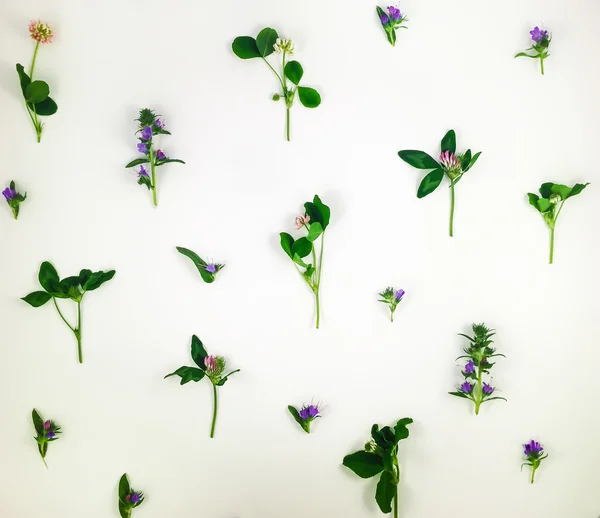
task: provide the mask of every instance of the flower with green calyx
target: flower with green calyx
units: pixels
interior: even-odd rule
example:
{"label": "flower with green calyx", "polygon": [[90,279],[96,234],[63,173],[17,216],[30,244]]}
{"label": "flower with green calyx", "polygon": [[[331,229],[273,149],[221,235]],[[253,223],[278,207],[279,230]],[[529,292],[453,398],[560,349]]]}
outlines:
{"label": "flower with green calyx", "polygon": [[[79,363],[82,363],[82,311],[81,306],[84,296],[87,292],[95,290],[113,278],[115,274],[114,270],[106,272],[101,271],[95,272],[85,269],[80,271],[79,275],[68,277],[60,280],[57,271],[51,263],[46,261],[42,263],[38,277],[40,284],[44,290],[31,293],[22,299],[33,307],[39,307],[52,300],[59,315],[63,321],[76,337],[78,348],[78,355]],[[77,303],[77,321],[76,325],[71,325],[64,316],[58,304],[56,299],[69,299]]]}
{"label": "flower with green calyx", "polygon": [[26,199],[28,193],[22,194],[17,192],[15,182],[11,181],[8,187],[3,190],[2,193],[6,200],[13,213],[14,219],[18,219],[19,212],[20,208],[20,204]]}
{"label": "flower with green calyx", "polygon": [[127,474],[126,473],[121,476],[119,483],[118,492],[119,499],[118,506],[121,518],[131,518],[132,510],[142,504],[145,498],[143,492],[132,489],[129,482]]}
{"label": "flower with green calyx", "polygon": [[[532,44],[525,52],[516,53],[515,57],[526,57],[536,59],[540,59],[541,74],[544,75],[544,61],[549,55],[549,46],[551,41],[551,37],[547,30],[541,30],[537,25],[530,33]],[[528,52],[533,52],[533,54],[529,54]]]}
{"label": "flower with green calyx", "polygon": [[473,337],[460,333],[459,336],[463,336],[469,340],[469,346],[463,349],[466,354],[456,359],[468,359],[461,372],[464,379],[463,383],[458,387],[457,391],[448,393],[454,396],[470,400],[474,403],[475,409],[475,414],[478,415],[481,405],[486,402],[493,400],[506,400],[505,398],[494,396],[492,397],[496,389],[482,379],[484,374],[490,375],[490,370],[496,364],[490,362],[490,359],[497,357],[506,357],[502,354],[496,353],[496,349],[492,347],[493,341],[491,337],[495,335],[494,330],[489,329],[483,324],[473,324],[472,328],[474,333]]}
{"label": "flower with green calyx", "polygon": [[299,412],[293,405],[288,405],[288,410],[295,420],[301,427],[306,433],[310,433],[311,422],[320,417],[321,409],[319,404],[312,404],[308,405],[303,405]]}
{"label": "flower with green calyx", "polygon": [[49,97],[50,90],[49,86],[46,82],[39,80],[34,80],[33,77],[37,55],[40,44],[51,44],[54,33],[50,25],[43,23],[38,20],[32,20],[29,25],[29,30],[31,38],[36,42],[31,65],[28,74],[25,71],[23,65],[17,63],[16,68],[20,83],[21,90],[24,98],[27,111],[36,132],[38,144],[40,142],[43,128],[43,124],[39,119],[40,116],[50,116],[57,112],[57,105],[53,99]]}
{"label": "flower with green calyx", "polygon": [[375,499],[381,511],[385,514],[391,513],[393,508],[394,518],[398,518],[398,486],[400,479],[400,471],[398,461],[398,442],[409,437],[408,425],[414,422],[411,418],[404,418],[399,420],[394,427],[385,426],[380,430],[377,424],[373,425],[371,431],[372,440],[366,444],[364,450],[358,451],[344,457],[343,464],[360,477],[366,479],[381,475],[377,485]]}
{"label": "flower with green calyx", "polygon": [[[304,73],[303,68],[299,62],[294,60],[288,62],[287,57],[294,55],[295,49],[294,43],[287,39],[281,39],[276,31],[271,28],[265,28],[254,38],[247,36],[236,37],[232,44],[232,49],[236,56],[243,59],[261,58],[276,76],[282,91],[273,95],[272,101],[284,100],[286,109],[286,139],[290,142],[290,112],[297,94],[301,103],[308,108],[317,108],[321,102],[320,94],[312,88],[299,85]],[[275,52],[281,56],[281,73],[277,71],[266,58]]]}
{"label": "flower with green calyx", "polygon": [[[138,184],[146,186],[152,193],[154,207],[157,206],[157,191],[156,168],[169,163],[178,163],[185,164],[183,160],[170,158],[160,149],[155,148],[155,143],[154,138],[158,135],[171,135],[171,133],[165,129],[165,125],[159,116],[149,109],[141,109],[137,120],[138,124],[138,141],[137,148],[138,152],[144,155],[142,158],[134,159],[124,167],[128,168],[140,166],[138,173]],[[150,175],[144,167],[144,164],[150,164]]]}
{"label": "flower with green calyx", "polygon": [[226,364],[225,358],[218,356],[209,356],[199,338],[193,334],[191,344],[191,356],[197,367],[191,367],[183,366],[170,374],[166,375],[164,379],[175,375],[180,376],[181,380],[180,384],[183,385],[191,381],[197,382],[201,380],[205,377],[211,382],[213,389],[213,413],[210,437],[214,437],[218,406],[217,387],[223,386],[231,375],[240,371],[240,369],[233,370],[224,375]]}
{"label": "flower with green calyx", "polygon": [[394,314],[397,307],[402,300],[406,292],[402,289],[397,290],[393,287],[389,287],[378,295],[382,298],[378,301],[388,305],[390,310],[390,321],[393,322],[394,320]]}
{"label": "flower with green calyx", "polygon": [[388,40],[392,46],[395,46],[396,40],[396,29],[408,28],[402,24],[408,20],[406,16],[401,14],[400,10],[393,6],[387,6],[387,13],[377,5],[376,10],[383,28],[386,34]]}
{"label": "flower with green calyx", "polygon": [[441,183],[445,174],[450,181],[451,201],[449,236],[453,237],[453,228],[455,197],[455,186],[462,178],[465,173],[471,169],[481,154],[481,151],[472,155],[470,148],[462,154],[456,154],[456,136],[454,130],[449,130],[441,142],[441,154],[438,162],[425,152],[416,150],[403,150],[398,153],[401,159],[415,168],[425,170],[431,170],[423,179],[418,188],[417,197],[422,198],[433,192]]}
{"label": "flower with green calyx", "polygon": [[549,454],[544,454],[544,449],[542,445],[536,441],[532,440],[528,443],[523,445],[524,450],[524,454],[526,458],[524,463],[521,466],[521,470],[526,465],[532,468],[531,474],[530,483],[533,484],[535,479],[535,474],[541,463],[541,461],[547,458]]}
{"label": "flower with green calyx", "polygon": [[[292,261],[295,268],[312,291],[315,296],[316,304],[316,326],[318,330],[320,323],[320,302],[319,293],[321,281],[325,231],[330,221],[330,208],[322,203],[318,195],[314,195],[313,202],[304,203],[305,214],[297,217],[295,221],[297,230],[304,229],[307,235],[296,240],[289,234],[284,232],[280,233],[280,239],[281,247]],[[318,255],[315,244],[320,239],[320,251]],[[312,262],[305,262],[304,258],[311,256]]]}
{"label": "flower with green calyx", "polygon": [[45,459],[48,448],[48,443],[55,441],[58,439],[57,435],[61,433],[61,427],[52,420],[44,420],[40,415],[36,409],[33,409],[32,414],[32,418],[37,437],[34,437],[37,443],[39,452],[46,467],[48,467]]}
{"label": "flower with green calyx", "polygon": [[572,188],[565,185],[548,182],[541,185],[539,190],[540,196],[533,193],[528,193],[529,202],[543,217],[550,230],[550,250],[549,263],[553,264],[555,229],[557,220],[559,215],[566,200],[581,193],[589,183],[581,184],[575,184]]}
{"label": "flower with green calyx", "polygon": [[207,283],[211,283],[215,281],[217,275],[226,265],[212,262],[207,262],[194,252],[188,249],[181,247],[176,247],[177,250],[183,255],[189,258],[194,264],[198,270],[202,279]]}

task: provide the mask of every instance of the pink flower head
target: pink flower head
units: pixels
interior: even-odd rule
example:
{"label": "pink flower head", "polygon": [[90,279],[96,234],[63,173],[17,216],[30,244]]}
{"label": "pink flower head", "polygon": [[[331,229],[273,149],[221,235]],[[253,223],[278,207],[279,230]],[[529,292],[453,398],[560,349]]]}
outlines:
{"label": "pink flower head", "polygon": [[449,151],[444,151],[440,156],[440,162],[446,170],[451,170],[460,169],[461,165],[455,154],[454,154]]}
{"label": "pink flower head", "polygon": [[39,20],[32,20],[29,25],[28,29],[31,35],[31,38],[40,43],[51,43],[54,35],[53,31],[50,25],[43,23]]}
{"label": "pink flower head", "polygon": [[308,224],[310,220],[310,216],[309,215],[306,215],[302,216],[296,217],[295,222],[296,229],[300,229],[304,226]]}
{"label": "pink flower head", "polygon": [[204,362],[206,369],[209,373],[214,373],[217,369],[217,362],[215,356],[210,355],[204,358]]}
{"label": "pink flower head", "polygon": [[51,425],[51,424],[50,420],[48,420],[44,422],[44,426],[43,424],[45,430],[49,430]]}

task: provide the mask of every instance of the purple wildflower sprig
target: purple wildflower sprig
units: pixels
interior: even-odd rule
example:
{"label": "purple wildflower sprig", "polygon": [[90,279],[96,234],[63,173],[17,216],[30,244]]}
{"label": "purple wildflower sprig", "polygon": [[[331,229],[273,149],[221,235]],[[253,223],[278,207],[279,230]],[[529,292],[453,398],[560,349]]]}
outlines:
{"label": "purple wildflower sprig", "polygon": [[[171,135],[171,133],[165,129],[165,125],[161,118],[150,109],[141,109],[137,121],[140,124],[137,132],[139,141],[137,145],[137,150],[145,157],[132,160],[124,167],[128,168],[140,166],[138,173],[138,184],[146,186],[152,193],[154,206],[157,206],[157,191],[156,168],[168,163],[178,163],[185,164],[183,160],[170,158],[160,149],[155,149],[154,137],[158,135]],[[144,164],[150,164],[150,174],[145,167]]]}
{"label": "purple wildflower sprig", "polygon": [[240,371],[240,369],[233,370],[225,375],[226,361],[222,356],[213,356],[208,354],[199,338],[194,334],[191,343],[191,356],[197,367],[191,367],[183,366],[171,373],[165,376],[164,379],[175,375],[180,376],[181,380],[180,384],[183,385],[191,381],[197,382],[201,380],[205,377],[211,382],[213,390],[213,414],[210,434],[211,439],[214,436],[218,407],[217,387],[223,386],[231,375]]}
{"label": "purple wildflower sprig", "polygon": [[393,287],[389,287],[378,295],[382,298],[378,301],[388,305],[390,310],[390,321],[393,322],[394,320],[394,314],[398,305],[402,300],[406,292],[402,289],[397,290]]}
{"label": "purple wildflower sprig", "polygon": [[393,6],[387,6],[387,13],[377,5],[376,10],[383,28],[386,34],[388,40],[392,46],[395,46],[396,40],[396,29],[406,29],[408,28],[402,24],[408,20],[407,15],[402,15],[399,9]]}
{"label": "purple wildflower sprig", "polygon": [[40,455],[46,467],[48,467],[45,459],[47,452],[49,443],[58,439],[57,435],[61,433],[61,428],[57,423],[52,420],[43,420],[37,410],[33,409],[32,414],[32,418],[35,430],[36,430],[36,437],[34,437],[37,443]]}
{"label": "purple wildflower sprig", "polygon": [[[540,59],[541,74],[544,75],[544,61],[549,55],[549,47],[551,40],[551,36],[547,30],[541,30],[537,25],[530,33],[532,42],[532,46],[530,47],[524,52],[517,53],[514,57],[526,57],[536,59]],[[534,52],[534,54],[530,54],[527,52]]]}
{"label": "purple wildflower sprig", "polygon": [[526,458],[524,463],[521,466],[521,471],[524,465],[532,467],[531,474],[530,483],[533,484],[535,479],[535,474],[541,463],[541,461],[547,458],[549,454],[544,454],[544,449],[542,445],[538,442],[532,440],[528,443],[523,445],[524,450],[524,454]]}
{"label": "purple wildflower sprig", "polygon": [[321,417],[321,408],[319,403],[315,404],[311,404],[309,405],[303,404],[300,410],[296,409],[293,405],[288,405],[288,410],[295,420],[301,427],[306,433],[310,433],[311,423],[316,419]]}
{"label": "purple wildflower sprig", "polygon": [[176,247],[177,250],[183,255],[189,258],[194,263],[205,283],[211,283],[215,281],[217,275],[226,265],[207,261],[206,261],[193,251],[183,247]]}
{"label": "purple wildflower sprig", "polygon": [[463,383],[459,385],[457,391],[448,393],[454,396],[471,400],[475,406],[475,414],[478,415],[481,405],[486,402],[500,399],[506,401],[504,397],[492,396],[496,391],[495,387],[482,379],[484,374],[489,375],[491,369],[495,364],[488,361],[492,358],[499,357],[506,357],[502,354],[496,353],[496,349],[491,345],[495,342],[490,338],[495,335],[494,330],[489,329],[483,324],[473,324],[472,328],[474,335],[473,337],[460,333],[459,335],[468,339],[470,343],[468,347],[464,348],[465,355],[461,356],[456,359],[468,359],[461,372],[464,378]]}
{"label": "purple wildflower sprig", "polygon": [[28,193],[22,194],[17,192],[15,182],[11,181],[8,187],[3,190],[2,193],[11,209],[15,220],[18,219],[19,212],[20,208],[20,204],[26,199]]}
{"label": "purple wildflower sprig", "polygon": [[119,498],[118,505],[119,511],[121,518],[130,518],[133,509],[141,505],[144,501],[145,497],[143,492],[132,489],[129,482],[127,474],[125,472],[120,479],[118,491]]}

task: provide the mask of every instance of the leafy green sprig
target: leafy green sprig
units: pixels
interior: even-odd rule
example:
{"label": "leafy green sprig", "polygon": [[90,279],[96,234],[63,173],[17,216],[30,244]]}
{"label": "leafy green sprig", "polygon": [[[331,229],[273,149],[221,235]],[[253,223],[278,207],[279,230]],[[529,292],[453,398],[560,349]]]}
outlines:
{"label": "leafy green sprig", "polygon": [[119,499],[118,503],[118,507],[121,518],[131,518],[132,510],[138,507],[143,503],[145,496],[143,492],[132,489],[129,482],[127,474],[125,472],[120,479],[119,483],[118,492]]}
{"label": "leafy green sprig", "polygon": [[189,258],[194,264],[198,270],[202,279],[206,283],[213,283],[215,280],[217,275],[225,266],[224,264],[214,263],[212,262],[208,263],[197,254],[189,249],[181,247],[176,247],[177,250],[183,255]]}
{"label": "leafy green sprig", "polygon": [[48,467],[45,458],[46,457],[49,443],[58,440],[57,435],[61,433],[61,428],[54,420],[43,420],[39,413],[36,409],[33,409],[32,414],[32,419],[36,433],[36,437],[34,437],[38,446],[38,450],[45,466]]}

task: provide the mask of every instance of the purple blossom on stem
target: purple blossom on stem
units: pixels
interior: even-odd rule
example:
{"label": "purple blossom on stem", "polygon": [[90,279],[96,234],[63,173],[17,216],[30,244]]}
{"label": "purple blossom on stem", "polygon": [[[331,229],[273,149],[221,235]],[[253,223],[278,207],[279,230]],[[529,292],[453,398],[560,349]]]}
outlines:
{"label": "purple blossom on stem", "polygon": [[542,42],[543,39],[547,37],[549,31],[545,30],[541,30],[537,25],[533,30],[530,31],[531,38],[534,42],[538,43]]}
{"label": "purple blossom on stem", "polygon": [[534,457],[538,456],[542,453],[544,449],[540,443],[533,440],[532,440],[528,443],[523,445],[524,449],[524,454],[529,457]]}
{"label": "purple blossom on stem", "polygon": [[141,138],[145,141],[147,141],[151,140],[152,136],[152,129],[148,126],[147,126],[142,130],[141,134]]}
{"label": "purple blossom on stem", "polygon": [[148,177],[149,179],[149,175],[147,171],[142,164],[140,167],[140,170],[138,174],[141,177]]}
{"label": "purple blossom on stem", "polygon": [[484,382],[483,383],[482,391],[484,395],[490,395],[494,392],[495,388],[490,385]]}
{"label": "purple blossom on stem", "polygon": [[400,289],[396,291],[394,297],[396,302],[400,302],[405,294],[405,290],[401,289]]}
{"label": "purple blossom on stem", "polygon": [[159,118],[157,118],[154,124],[155,124],[155,127],[159,129],[163,129],[164,127],[164,122]]}
{"label": "purple blossom on stem", "polygon": [[133,492],[128,495],[127,494],[126,500],[132,504],[135,505],[139,503],[140,501],[140,496],[137,492]]}
{"label": "purple blossom on stem", "polygon": [[217,268],[215,264],[210,263],[205,266],[205,270],[210,273],[213,274],[214,274],[217,272]]}
{"label": "purple blossom on stem", "polygon": [[141,142],[137,144],[137,150],[141,153],[146,154],[148,153],[148,149],[146,143]]}
{"label": "purple blossom on stem", "polygon": [[464,373],[467,374],[473,374],[474,372],[474,362],[471,360],[469,360],[466,364],[464,369]]}
{"label": "purple blossom on stem", "polygon": [[386,14],[381,14],[380,16],[380,20],[382,24],[383,25],[387,25],[389,22],[389,16]]}
{"label": "purple blossom on stem", "polygon": [[444,151],[440,156],[440,162],[443,167],[447,170],[451,170],[460,169],[461,165],[455,154],[448,151]]}
{"label": "purple blossom on stem", "polygon": [[314,419],[318,416],[319,412],[319,410],[318,406],[312,404],[307,406],[303,406],[299,413],[300,417],[305,421]]}
{"label": "purple blossom on stem", "polygon": [[166,156],[162,150],[158,149],[156,152],[156,156],[157,160],[162,160],[166,159]]}
{"label": "purple blossom on stem", "polygon": [[397,21],[401,19],[401,13],[399,9],[393,6],[388,6],[387,9],[388,9],[389,17],[390,17],[392,21]]}
{"label": "purple blossom on stem", "polygon": [[8,202],[12,201],[16,196],[16,190],[9,187],[6,187],[2,192],[2,193],[6,200]]}
{"label": "purple blossom on stem", "polygon": [[464,393],[469,394],[471,393],[473,389],[473,385],[470,382],[466,381],[460,386],[460,391]]}

